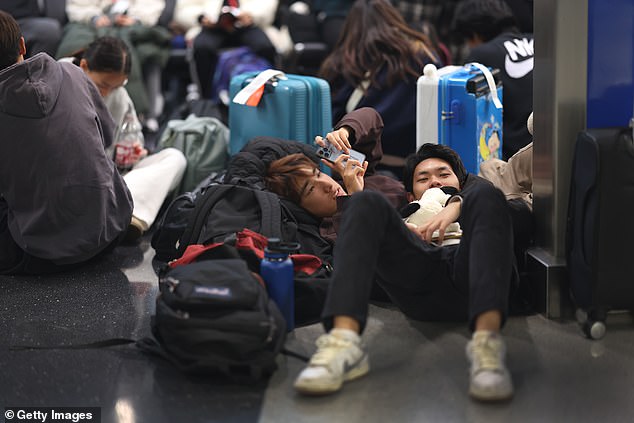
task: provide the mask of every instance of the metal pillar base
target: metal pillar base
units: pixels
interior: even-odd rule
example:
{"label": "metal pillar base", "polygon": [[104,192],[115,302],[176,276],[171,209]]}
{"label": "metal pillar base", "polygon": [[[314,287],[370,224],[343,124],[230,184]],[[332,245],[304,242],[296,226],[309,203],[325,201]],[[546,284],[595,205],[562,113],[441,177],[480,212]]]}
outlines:
{"label": "metal pillar base", "polygon": [[570,298],[569,291],[569,285],[565,260],[561,258],[555,257],[543,249],[537,248],[533,248],[528,250],[527,259],[527,271],[530,282],[535,291],[534,305],[535,309],[550,319],[567,319],[574,318],[574,307]]}

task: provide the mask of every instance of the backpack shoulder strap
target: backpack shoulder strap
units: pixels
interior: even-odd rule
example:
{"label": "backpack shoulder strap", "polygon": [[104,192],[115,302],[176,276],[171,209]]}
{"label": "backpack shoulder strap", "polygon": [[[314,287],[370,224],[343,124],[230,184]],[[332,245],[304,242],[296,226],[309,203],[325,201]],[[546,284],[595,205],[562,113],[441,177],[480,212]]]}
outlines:
{"label": "backpack shoulder strap", "polygon": [[282,237],[281,228],[282,221],[281,220],[281,208],[279,198],[275,193],[258,190],[254,190],[254,193],[260,205],[262,215],[261,220],[261,232],[263,236],[280,238]]}
{"label": "backpack shoulder strap", "polygon": [[197,201],[192,218],[184,231],[179,243],[177,257],[181,257],[187,246],[192,243],[193,236],[200,233],[204,224],[205,224],[209,211],[219,199],[220,199],[231,189],[236,188],[231,185],[216,184],[216,185],[209,186],[202,196]]}

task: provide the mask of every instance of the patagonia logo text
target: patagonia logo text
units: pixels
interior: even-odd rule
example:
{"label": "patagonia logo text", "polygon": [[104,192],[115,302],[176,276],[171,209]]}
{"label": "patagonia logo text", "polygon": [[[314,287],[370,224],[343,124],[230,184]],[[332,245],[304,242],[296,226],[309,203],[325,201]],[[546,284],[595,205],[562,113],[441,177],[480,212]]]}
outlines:
{"label": "patagonia logo text", "polygon": [[194,292],[197,294],[211,296],[216,296],[227,297],[231,295],[231,290],[227,287],[222,288],[208,287],[199,287],[194,288]]}

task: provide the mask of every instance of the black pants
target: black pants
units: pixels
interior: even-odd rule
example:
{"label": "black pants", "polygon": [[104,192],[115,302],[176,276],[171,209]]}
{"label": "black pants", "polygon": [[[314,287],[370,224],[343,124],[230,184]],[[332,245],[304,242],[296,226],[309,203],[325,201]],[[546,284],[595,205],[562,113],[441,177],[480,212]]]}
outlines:
{"label": "black pants", "polygon": [[275,48],[264,32],[259,28],[255,26],[251,26],[246,28],[240,28],[231,33],[228,33],[219,29],[203,29],[200,33],[194,40],[193,48],[197,73],[201,86],[203,97],[210,98],[212,90],[212,83],[215,70],[218,59],[218,52],[220,48],[231,47],[247,46],[256,54],[266,59],[271,63],[275,63]]}
{"label": "black pants", "polygon": [[341,224],[334,252],[334,273],[322,317],[327,331],[332,328],[334,316],[343,315],[356,319],[364,330],[367,319],[370,293],[374,279],[379,283],[397,306],[410,318],[428,321],[468,321],[473,331],[476,317],[488,310],[499,310],[505,321],[510,284],[514,274],[512,228],[506,202],[501,192],[488,184],[479,184],[477,195],[463,202],[460,221],[464,236],[458,246],[436,247],[421,240],[406,227],[396,210],[378,193],[367,191],[354,194],[344,207]]}

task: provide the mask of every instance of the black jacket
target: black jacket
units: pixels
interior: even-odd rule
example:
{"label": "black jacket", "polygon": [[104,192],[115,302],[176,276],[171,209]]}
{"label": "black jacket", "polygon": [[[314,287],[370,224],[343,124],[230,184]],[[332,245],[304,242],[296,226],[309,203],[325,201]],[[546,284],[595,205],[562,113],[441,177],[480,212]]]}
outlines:
{"label": "black jacket", "polygon": [[[270,137],[255,137],[238,153],[232,157],[227,169],[224,183],[243,185],[259,189],[265,189],[264,179],[269,165],[273,161],[290,154],[303,153],[319,164],[319,158],[316,154],[314,147],[294,141],[287,140]],[[321,221],[301,207],[287,200],[281,199],[282,213],[282,233],[286,241],[295,241],[300,243],[302,253],[311,254],[318,256],[327,263],[332,263],[332,243],[328,240],[321,236],[319,229]]]}
{"label": "black jacket", "polygon": [[[282,225],[281,229],[282,237],[285,241],[300,242],[300,253],[316,255],[322,260],[323,266],[317,273],[306,277],[296,275],[294,288],[295,314],[296,325],[303,325],[317,322],[320,318],[321,312],[326,296],[331,275],[334,244],[328,238],[321,236],[320,227],[322,220],[317,218],[298,205],[284,199],[280,199]],[[289,154],[303,153],[319,164],[319,159],[315,152],[315,147],[298,142],[270,137],[255,137],[238,153],[230,160],[224,180],[225,183],[243,185],[258,189],[266,189],[264,180],[269,164],[273,161]]]}

